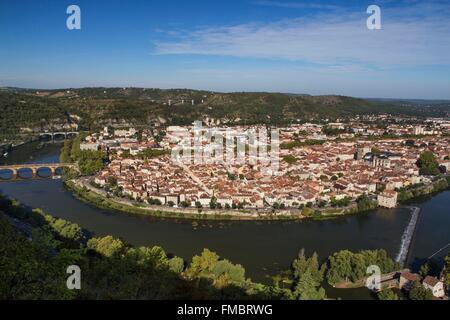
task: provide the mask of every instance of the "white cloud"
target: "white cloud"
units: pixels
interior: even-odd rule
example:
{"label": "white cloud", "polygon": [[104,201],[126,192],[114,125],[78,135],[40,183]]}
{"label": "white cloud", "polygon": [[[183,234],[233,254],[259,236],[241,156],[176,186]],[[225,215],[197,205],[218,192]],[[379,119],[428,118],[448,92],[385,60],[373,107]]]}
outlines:
{"label": "white cloud", "polygon": [[400,6],[382,9],[382,30],[367,30],[366,25],[367,15],[364,11],[343,13],[341,9],[333,13],[322,13],[312,16],[269,23],[251,23],[220,27],[213,27],[181,32],[181,36],[174,37],[170,40],[155,43],[155,54],[189,54],[276,59],[324,64],[367,65],[383,68],[388,68],[393,66],[432,65],[450,65],[450,5],[439,1],[431,3],[404,3]]}

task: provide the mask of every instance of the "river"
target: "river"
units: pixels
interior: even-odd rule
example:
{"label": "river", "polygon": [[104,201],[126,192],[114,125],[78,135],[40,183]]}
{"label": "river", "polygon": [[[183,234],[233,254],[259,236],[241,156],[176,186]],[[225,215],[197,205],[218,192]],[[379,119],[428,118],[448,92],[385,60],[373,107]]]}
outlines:
{"label": "river", "polygon": [[[120,237],[128,243],[135,245],[160,245],[165,251],[187,259],[201,252],[203,248],[208,248],[235,263],[241,264],[245,267],[247,276],[256,281],[269,282],[270,276],[281,270],[286,270],[300,249],[304,248],[307,254],[312,254],[315,250],[323,260],[330,254],[341,249],[357,250],[384,248],[394,259],[399,253],[403,234],[411,219],[411,210],[404,208],[390,210],[382,209],[358,215],[322,221],[290,221],[194,222],[186,220],[162,219],[102,210],[81,202],[65,189],[61,180],[42,180],[7,182],[0,182],[0,191],[28,206],[41,208],[52,215],[72,221],[100,236],[109,235]],[[419,258],[426,258],[450,241],[450,192],[446,191],[434,197],[409,204],[421,208],[407,263],[411,264]],[[11,163],[46,163],[58,161],[60,145],[32,143],[15,149],[7,158],[0,159],[0,164]],[[370,299],[370,295],[366,289],[347,290],[327,288],[327,294],[331,297]],[[448,247],[437,256],[444,256],[450,251]]]}

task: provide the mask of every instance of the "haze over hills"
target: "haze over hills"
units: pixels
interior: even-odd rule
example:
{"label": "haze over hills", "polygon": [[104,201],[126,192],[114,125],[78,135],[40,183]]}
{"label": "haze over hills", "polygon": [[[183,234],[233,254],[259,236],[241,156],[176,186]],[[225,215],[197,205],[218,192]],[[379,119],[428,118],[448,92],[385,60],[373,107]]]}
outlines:
{"label": "haze over hills", "polygon": [[393,103],[398,104],[403,104],[424,105],[431,105],[444,104],[448,105],[450,104],[450,100],[434,99],[407,99],[395,98],[397,99],[391,98],[364,98],[370,101],[381,102]]}
{"label": "haze over hills", "polygon": [[1,128],[0,133],[5,136],[23,133],[66,128],[76,124],[80,130],[92,130],[104,125],[135,125],[164,124],[187,125],[198,119],[225,124],[249,124],[262,123],[274,125],[287,124],[294,122],[326,119],[333,120],[361,115],[386,113],[420,117],[444,117],[450,115],[450,103],[443,101],[435,102],[381,99],[365,99],[334,95],[314,96],[303,94],[270,93],[264,92],[245,92],[223,93],[203,90],[136,88],[99,88],[59,89],[47,90],[15,88],[1,88],[0,93]]}

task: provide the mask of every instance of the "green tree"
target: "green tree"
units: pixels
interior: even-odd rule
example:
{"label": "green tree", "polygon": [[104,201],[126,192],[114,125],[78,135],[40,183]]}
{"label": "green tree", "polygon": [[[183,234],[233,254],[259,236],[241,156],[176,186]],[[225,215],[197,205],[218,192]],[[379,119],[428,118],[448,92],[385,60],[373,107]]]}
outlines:
{"label": "green tree", "polygon": [[447,288],[447,292],[449,292],[450,290],[450,254],[446,256],[445,261],[445,271],[444,278],[445,284]]}
{"label": "green tree", "polygon": [[374,147],[371,149],[371,153],[374,155],[379,155],[381,154],[381,150],[375,147]]}
{"label": "green tree", "polygon": [[314,278],[309,271],[307,271],[301,275],[295,288],[295,293],[299,300],[323,300],[325,297],[325,290],[322,288],[317,288],[317,284]]}
{"label": "green tree", "polygon": [[392,290],[391,289],[387,289],[378,293],[377,296],[379,300],[399,300],[399,296]]}
{"label": "green tree", "polygon": [[309,272],[317,284],[319,284],[323,281],[323,277],[325,272],[325,266],[319,266],[318,257],[317,253],[314,252],[310,258],[306,258],[303,248],[299,253],[298,258],[295,259],[292,264],[293,273],[295,278],[300,278],[304,273]]}
{"label": "green tree", "polygon": [[331,255],[328,259],[328,266],[327,279],[329,283],[333,285],[342,282],[356,282],[365,276],[367,267],[371,265],[378,265],[383,273],[391,272],[399,269],[400,265],[392,260],[387,254],[385,250],[370,250],[362,251],[358,253],[354,253],[347,250],[342,250]]}
{"label": "green tree", "polygon": [[93,238],[88,241],[87,246],[90,249],[94,250],[99,253],[107,257],[117,256],[124,251],[125,245],[120,239],[116,239],[111,236],[107,236],[102,238]]}
{"label": "green tree", "polygon": [[[78,256],[69,256],[63,251],[57,254],[49,254],[49,249],[53,246],[48,238],[49,232],[45,236],[41,233],[34,241],[29,241],[13,228],[0,211],[0,264],[1,268],[0,277],[0,299],[4,300],[23,299],[41,299],[45,300],[54,299],[63,300],[76,298],[76,292],[67,289],[66,284],[66,275],[65,271],[68,265],[79,263]],[[32,235],[39,235],[35,231]]]}
{"label": "green tree", "polygon": [[439,168],[439,164],[435,155],[430,151],[424,151],[424,152],[420,154],[419,160],[417,162],[418,167],[419,166],[421,175],[430,175],[435,176],[440,174]]}
{"label": "green tree", "polygon": [[423,277],[427,277],[425,276],[429,275],[430,269],[430,267],[428,263],[424,263],[420,268],[419,274]]}
{"label": "green tree", "polygon": [[190,206],[190,203],[186,201],[183,201],[180,203],[181,207],[186,208]]}
{"label": "green tree", "polygon": [[227,260],[220,260],[222,261],[218,261],[214,267],[213,271],[214,275],[218,278],[221,276],[225,276],[228,281],[238,284],[242,284],[245,280],[245,269],[240,265],[235,265],[230,262]]}
{"label": "green tree", "polygon": [[63,163],[69,163],[73,161],[71,157],[72,141],[73,140],[65,140],[63,146],[61,150],[60,157],[60,162]]}
{"label": "green tree", "polygon": [[361,212],[362,212],[374,209],[378,206],[378,203],[376,201],[372,200],[365,194],[364,194],[359,197],[358,197],[357,201],[358,211]]}
{"label": "green tree", "polygon": [[213,252],[208,249],[204,249],[200,256],[194,256],[190,265],[186,273],[192,277],[197,276],[203,273],[211,273],[219,260],[219,256],[214,252]]}
{"label": "green tree", "polygon": [[217,199],[216,197],[212,197],[210,201],[210,209],[216,209],[217,207]]}
{"label": "green tree", "polygon": [[433,295],[431,291],[431,290],[424,288],[422,284],[418,281],[413,282],[413,283],[409,292],[409,298],[412,300],[431,300],[433,299]]}
{"label": "green tree", "polygon": [[294,294],[298,299],[305,300],[321,300],[325,298],[325,293],[324,289],[320,287],[325,271],[325,266],[319,266],[318,256],[315,252],[310,258],[306,257],[303,248],[299,253],[298,257],[292,262],[292,268],[294,279]]}
{"label": "green tree", "polygon": [[179,273],[183,272],[184,268],[184,261],[182,258],[178,257],[172,257],[168,262],[170,270],[176,273]]}
{"label": "green tree", "polygon": [[292,164],[296,163],[298,160],[295,156],[291,155],[287,155],[283,157],[283,160],[287,163],[291,165]]}

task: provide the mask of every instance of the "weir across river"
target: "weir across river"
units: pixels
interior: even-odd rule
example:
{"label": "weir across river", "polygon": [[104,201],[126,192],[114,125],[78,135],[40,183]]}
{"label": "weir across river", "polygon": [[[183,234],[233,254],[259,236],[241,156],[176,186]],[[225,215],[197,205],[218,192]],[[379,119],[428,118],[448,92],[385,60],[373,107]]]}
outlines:
{"label": "weir across river", "polygon": [[411,211],[411,217],[410,221],[405,230],[402,236],[400,249],[396,258],[396,261],[400,263],[402,267],[405,265],[411,245],[412,240],[415,232],[420,212],[420,208],[416,207],[408,207]]}

